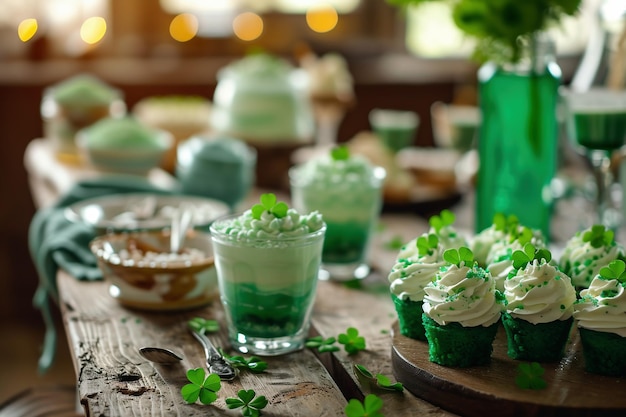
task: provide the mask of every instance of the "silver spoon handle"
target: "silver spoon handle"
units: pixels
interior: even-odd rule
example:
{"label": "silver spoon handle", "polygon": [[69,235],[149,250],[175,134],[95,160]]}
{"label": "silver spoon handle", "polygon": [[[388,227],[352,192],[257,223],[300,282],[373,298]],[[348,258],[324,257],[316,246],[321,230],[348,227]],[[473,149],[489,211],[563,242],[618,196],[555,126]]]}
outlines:
{"label": "silver spoon handle", "polygon": [[231,380],[235,378],[237,374],[236,370],[228,363],[205,335],[196,331],[192,330],[192,333],[197,340],[201,343],[204,349],[208,367],[210,372],[215,373],[223,380]]}

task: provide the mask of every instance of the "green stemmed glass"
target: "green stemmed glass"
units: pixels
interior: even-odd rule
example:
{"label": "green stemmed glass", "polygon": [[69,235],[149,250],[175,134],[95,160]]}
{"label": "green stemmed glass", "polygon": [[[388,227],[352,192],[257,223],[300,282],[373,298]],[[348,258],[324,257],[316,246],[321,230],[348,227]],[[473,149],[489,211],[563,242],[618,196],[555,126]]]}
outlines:
{"label": "green stemmed glass", "polygon": [[619,227],[621,220],[621,209],[617,207],[610,194],[611,187],[615,180],[611,168],[611,158],[614,153],[624,146],[626,138],[626,91],[603,88],[593,88],[583,92],[564,90],[562,96],[564,100],[567,132],[577,150],[587,157],[593,169],[597,190],[596,196],[597,212],[597,222],[615,230]]}

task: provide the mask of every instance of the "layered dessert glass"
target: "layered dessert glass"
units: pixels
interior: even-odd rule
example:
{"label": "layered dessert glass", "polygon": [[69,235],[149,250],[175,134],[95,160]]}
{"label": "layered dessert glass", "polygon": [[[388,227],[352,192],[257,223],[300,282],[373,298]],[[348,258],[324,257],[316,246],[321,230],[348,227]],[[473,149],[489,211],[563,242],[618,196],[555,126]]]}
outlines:
{"label": "layered dessert glass", "polygon": [[372,165],[367,159],[359,156],[350,156],[346,147],[340,146],[332,150],[330,155],[324,155],[294,167],[290,171],[291,194],[294,207],[301,212],[317,211],[321,213],[327,226],[322,257],[322,271],[320,275],[322,279],[348,280],[365,278],[370,270],[367,260],[370,238],[378,221],[382,206],[382,190],[386,172],[383,168]]}
{"label": "layered dessert glass", "polygon": [[326,228],[318,212],[303,216],[290,208],[283,217],[278,217],[269,210],[264,211],[257,219],[251,209],[241,214],[230,215],[217,220],[210,227],[221,298],[226,314],[230,342],[234,348],[242,352],[260,355],[279,355],[303,348],[309,330],[311,313],[316,291],[322,255],[322,246]]}

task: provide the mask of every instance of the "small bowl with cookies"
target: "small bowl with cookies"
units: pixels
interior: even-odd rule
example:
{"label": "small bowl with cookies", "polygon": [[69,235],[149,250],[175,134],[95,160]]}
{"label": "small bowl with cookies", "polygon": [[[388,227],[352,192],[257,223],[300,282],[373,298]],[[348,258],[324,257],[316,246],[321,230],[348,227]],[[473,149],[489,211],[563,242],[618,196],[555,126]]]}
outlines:
{"label": "small bowl with cookies", "polygon": [[210,234],[192,229],[188,230],[182,245],[178,251],[172,251],[170,247],[170,229],[111,233],[96,237],[90,244],[90,249],[95,256],[104,278],[109,284],[109,294],[125,307],[154,311],[191,309],[206,305],[218,298],[217,272],[215,268]]}

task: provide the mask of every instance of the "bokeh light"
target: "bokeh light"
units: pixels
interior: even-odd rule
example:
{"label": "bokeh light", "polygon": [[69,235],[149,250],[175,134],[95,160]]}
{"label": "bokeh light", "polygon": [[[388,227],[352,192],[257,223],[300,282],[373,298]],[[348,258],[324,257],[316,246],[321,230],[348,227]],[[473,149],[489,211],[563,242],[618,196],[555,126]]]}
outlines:
{"label": "bokeh light", "polygon": [[88,44],[94,44],[100,41],[104,36],[106,34],[107,26],[105,19],[101,17],[95,16],[96,17],[91,17],[85,20],[81,26],[80,31],[80,36],[82,40]]}
{"label": "bokeh light", "polygon": [[18,34],[19,38],[22,42],[26,42],[32,38],[36,33],[38,29],[38,23],[36,19],[31,18],[23,20],[19,23],[18,28]]}
{"label": "bokeh light", "polygon": [[251,41],[260,37],[263,32],[264,26],[262,18],[257,14],[250,12],[244,12],[235,17],[233,21],[233,31],[236,36],[242,40],[247,41]]}
{"label": "bokeh light", "polygon": [[182,13],[173,18],[170,24],[169,31],[172,38],[179,42],[186,42],[194,38],[198,32],[199,23],[197,18],[194,14],[188,13]]}
{"label": "bokeh light", "polygon": [[314,31],[320,33],[328,32],[335,28],[338,22],[338,14],[335,8],[330,5],[320,5],[308,9],[306,13],[306,20],[309,27]]}

